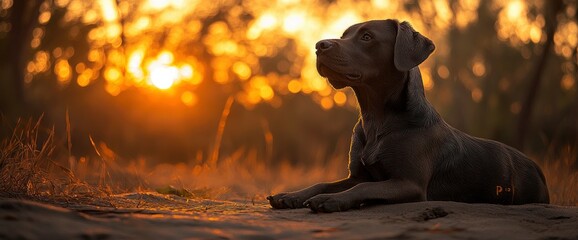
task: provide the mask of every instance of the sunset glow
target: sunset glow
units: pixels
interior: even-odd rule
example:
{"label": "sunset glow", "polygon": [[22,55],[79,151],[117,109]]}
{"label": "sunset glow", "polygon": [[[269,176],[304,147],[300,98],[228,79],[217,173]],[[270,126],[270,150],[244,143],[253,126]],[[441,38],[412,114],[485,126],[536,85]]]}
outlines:
{"label": "sunset glow", "polygon": [[[69,56],[65,56],[63,49],[53,52],[55,60],[39,58],[30,61],[27,66],[29,80],[34,75],[45,71],[46,63],[50,64],[62,85],[72,82],[82,87],[90,85],[102,75],[106,81],[108,92],[116,95],[130,87],[166,90],[173,92],[194,91],[194,87],[205,81],[210,81],[223,85],[241,83],[240,91],[233,93],[237,101],[246,106],[250,106],[263,102],[273,103],[276,96],[299,93],[308,94],[326,110],[336,106],[354,107],[354,102],[344,101],[344,97],[351,98],[352,92],[337,93],[317,72],[315,64],[314,44],[321,39],[339,37],[346,28],[355,23],[371,19],[396,18],[402,21],[409,20],[414,27],[437,43],[436,54],[440,57],[446,57],[448,50],[445,39],[448,30],[453,27],[464,29],[478,20],[478,8],[485,4],[478,0],[462,0],[452,4],[444,0],[419,1],[419,11],[406,9],[403,4],[388,0],[356,1],[338,1],[331,3],[278,0],[274,5],[265,0],[246,1],[243,6],[235,6],[228,3],[202,4],[198,1],[173,0],[169,1],[143,0],[141,4],[118,3],[113,0],[98,0],[93,8],[85,12],[81,0],[71,0],[65,3],[58,1],[58,5],[68,6],[67,19],[82,19],[84,23],[97,25],[87,35],[91,48],[87,58],[93,64],[87,64],[82,71],[73,71],[75,67],[67,64]],[[514,47],[544,43],[545,18],[543,14],[532,14],[529,10],[535,3],[517,0],[487,2],[491,9],[497,12],[495,30],[500,41],[507,42]],[[578,61],[572,58],[572,50],[576,48],[578,27],[576,21],[561,22],[555,37],[555,52],[571,61]],[[434,68],[429,60],[421,65],[424,76],[424,85],[427,91],[435,91],[437,78],[448,79],[453,73],[444,65]],[[473,78],[484,78],[490,70],[484,65],[483,56],[470,65],[468,74]],[[39,27],[30,46],[38,48],[43,31]],[[209,22],[204,21],[216,15],[219,8],[228,9],[224,16]],[[51,12],[45,11],[39,17],[39,22],[46,23],[52,18]],[[563,89],[574,86],[567,77],[559,80]],[[467,88],[471,91],[480,88],[479,83],[468,81]],[[576,14],[576,7],[565,10],[568,15]],[[532,51],[524,51],[523,55],[528,59]],[[4,8],[10,8],[6,0]]]}

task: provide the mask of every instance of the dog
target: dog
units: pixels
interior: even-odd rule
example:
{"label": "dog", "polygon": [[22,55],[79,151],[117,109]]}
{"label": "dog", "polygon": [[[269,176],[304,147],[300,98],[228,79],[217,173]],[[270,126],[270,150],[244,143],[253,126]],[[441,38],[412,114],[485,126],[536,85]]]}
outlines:
{"label": "dog", "polygon": [[296,192],[282,193],[267,197],[273,209],[309,208],[314,212],[328,212],[345,211],[369,203],[389,204],[422,201],[453,201],[469,203],[514,204],[539,203],[549,203],[549,195],[544,175],[538,165],[517,150],[499,142],[470,136],[448,125],[426,99],[419,66],[435,49],[433,42],[412,28],[409,23],[388,19],[363,22],[349,27],[339,39],[327,39],[316,42],[317,70],[336,89],[349,87],[353,89],[359,104],[360,118],[353,130],[349,155],[349,176],[345,179],[329,183],[320,183]]}

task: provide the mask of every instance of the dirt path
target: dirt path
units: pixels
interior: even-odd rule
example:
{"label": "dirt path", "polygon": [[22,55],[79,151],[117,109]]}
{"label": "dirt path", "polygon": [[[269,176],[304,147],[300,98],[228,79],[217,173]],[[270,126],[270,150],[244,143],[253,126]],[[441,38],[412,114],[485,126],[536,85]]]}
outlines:
{"label": "dirt path", "polygon": [[0,239],[183,239],[187,238],[212,239],[302,239],[319,238],[342,239],[544,239],[578,239],[578,207],[564,207],[549,205],[506,206],[482,204],[469,204],[450,202],[428,202],[374,206],[342,213],[322,214],[314,214],[305,209],[291,210],[271,210],[263,199],[254,205],[250,202],[232,201],[192,200],[179,197],[148,193],[116,195],[110,203],[111,207],[103,207],[84,205],[69,205],[65,208],[27,201],[10,199],[0,199]]}

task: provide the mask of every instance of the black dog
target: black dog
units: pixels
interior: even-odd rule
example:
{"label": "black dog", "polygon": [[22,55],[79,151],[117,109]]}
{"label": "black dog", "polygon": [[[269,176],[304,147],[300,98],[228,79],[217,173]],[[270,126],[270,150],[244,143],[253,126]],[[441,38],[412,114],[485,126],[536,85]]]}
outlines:
{"label": "black dog", "polygon": [[400,23],[396,20],[367,21],[354,25],[345,31],[341,39],[331,39],[319,41],[316,46],[318,72],[336,88],[350,87],[354,90],[360,106],[361,117],[353,131],[350,153],[348,178],[332,183],[320,183],[300,191],[278,194],[267,198],[274,209],[308,207],[317,212],[344,211],[368,202],[398,203],[431,200],[505,204],[549,203],[549,196],[544,176],[539,167],[520,152],[502,143],[470,136],[448,125],[425,98],[420,71],[418,67],[433,51],[435,47],[431,41],[416,31],[406,22]]}

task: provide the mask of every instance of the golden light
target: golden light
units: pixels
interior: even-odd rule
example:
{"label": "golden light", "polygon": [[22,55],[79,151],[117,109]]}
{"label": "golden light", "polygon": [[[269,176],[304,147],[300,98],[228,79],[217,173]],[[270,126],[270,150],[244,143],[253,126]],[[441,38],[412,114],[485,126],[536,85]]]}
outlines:
{"label": "golden light", "polygon": [[475,76],[479,77],[483,76],[486,72],[486,69],[484,63],[481,61],[477,61],[473,64],[472,68],[472,72],[473,72]]}
{"label": "golden light", "polygon": [[262,85],[260,89],[260,94],[261,98],[262,98],[267,101],[272,99],[274,97],[274,93],[271,87],[267,85]]}
{"label": "golden light", "polygon": [[[90,50],[88,56],[88,60],[92,62],[97,62],[102,59],[102,54],[99,50],[95,49],[91,49],[93,50]],[[61,48],[56,48],[59,49]]]}
{"label": "golden light", "polygon": [[302,12],[292,12],[285,17],[283,24],[283,30],[286,32],[290,33],[294,33],[298,31],[298,30],[302,28],[306,20],[306,15]]}
{"label": "golden light", "polygon": [[11,0],[3,0],[5,1],[1,1],[0,6],[3,10],[5,10],[11,8],[13,4],[13,1]]}
{"label": "golden light", "polygon": [[250,77],[252,73],[251,69],[248,64],[244,63],[245,62],[237,61],[239,62],[235,62],[232,67],[233,69],[233,70],[241,80],[246,80]]}
{"label": "golden light", "polygon": [[558,29],[554,36],[555,50],[556,53],[563,56],[568,60],[572,59],[573,54],[573,50],[578,46],[578,24],[575,22],[566,22],[568,23],[561,24]]}
{"label": "golden light", "polygon": [[273,13],[267,12],[268,13],[264,13],[255,21],[253,23],[249,28],[247,32],[247,38],[251,40],[254,40],[260,37],[261,33],[265,30],[269,30],[273,28],[277,25],[277,19]]}
{"label": "golden light", "polygon": [[168,89],[174,85],[179,78],[179,70],[177,67],[165,65],[159,62],[154,62],[149,64],[147,68],[148,72],[148,82],[157,88],[164,90]]}
{"label": "golden light", "polygon": [[323,91],[326,87],[327,89],[328,85],[326,79],[320,77],[316,77],[312,79],[311,78],[310,85],[311,89],[318,92]]}
{"label": "golden light", "polygon": [[95,10],[90,10],[86,11],[82,18],[82,22],[85,23],[92,23],[97,22],[99,17],[99,13]]}
{"label": "golden light", "polygon": [[180,65],[179,72],[180,76],[185,79],[189,79],[193,78],[194,71],[192,67],[190,65],[186,64],[185,64],[181,66]]}
{"label": "golden light", "polygon": [[131,25],[131,27],[126,30],[131,31],[131,33],[137,34],[141,31],[145,30],[146,29],[151,25],[151,19],[152,18],[144,16],[146,17],[142,17],[138,18],[135,23]]}
{"label": "golden light", "polygon": [[122,52],[118,50],[110,50],[106,55],[106,56],[108,60],[111,64],[119,66],[120,65],[124,64],[124,56]]}
{"label": "golden light", "polygon": [[144,76],[144,74],[141,68],[142,60],[143,62],[145,52],[141,49],[139,49],[135,51],[130,55],[127,65],[127,71],[133,76],[134,76],[137,81],[140,81]]}
{"label": "golden light", "polygon": [[277,23],[277,18],[271,13],[264,13],[259,19],[256,24],[259,28],[264,29],[270,29],[274,27]]}
{"label": "golden light", "polygon": [[340,91],[339,91],[337,92],[336,92],[333,98],[335,102],[338,106],[342,106],[346,103],[347,99],[347,98],[346,94]]}
{"label": "golden light", "polygon": [[223,70],[216,70],[213,75],[214,79],[214,81],[220,84],[224,84],[228,83],[230,79],[229,76],[228,72]]}
{"label": "golden light", "polygon": [[27,67],[27,71],[31,73],[34,72],[38,72],[36,73],[48,71],[49,67],[49,63],[50,55],[45,51],[40,51],[35,54],[35,56],[34,61],[30,62]]}
{"label": "golden light", "polygon": [[122,73],[118,68],[114,67],[107,67],[105,70],[104,75],[105,79],[109,82],[115,84],[119,84],[121,80],[122,82],[121,76],[122,78]]}
{"label": "golden light", "polygon": [[119,95],[121,91],[120,87],[116,85],[108,83],[105,86],[105,91],[107,91],[110,95],[115,96]]}
{"label": "golden light", "polygon": [[118,18],[118,12],[114,0],[100,0],[99,2],[102,12],[103,20],[107,22],[112,22],[117,20]]}
{"label": "golden light", "polygon": [[86,68],[85,64],[81,62],[82,63],[78,63],[75,67],[76,74],[77,73],[79,74],[82,73]]}
{"label": "golden light", "polygon": [[91,81],[92,75],[93,77],[92,69],[85,69],[77,78],[77,84],[81,87],[85,87],[89,85]]}
{"label": "golden light", "polygon": [[321,100],[321,107],[326,110],[328,110],[332,108],[334,103],[332,98],[328,97],[323,97]]}
{"label": "golden light", "polygon": [[106,34],[109,43],[114,44],[117,39],[120,39],[119,36],[120,35],[122,31],[122,27],[120,24],[116,23],[112,24],[109,24],[107,25],[105,30],[106,30],[105,34]]}
{"label": "golden light", "polygon": [[[365,20],[381,18],[394,18],[411,21],[415,27],[423,31],[444,31],[450,23],[463,27],[476,21],[480,0],[461,0],[451,4],[444,0],[419,1],[421,13],[404,10],[404,4],[394,0],[340,1],[325,3],[297,0],[253,1],[248,4],[237,5],[227,1],[206,5],[197,0],[145,0],[134,6],[123,1],[107,0],[97,0],[95,9],[82,8],[81,0],[71,0],[67,11],[77,14],[76,18],[83,19],[92,11],[91,23],[98,26],[90,31],[88,36],[91,47],[85,69],[77,69],[76,83],[82,87],[96,80],[100,72],[111,85],[107,91],[115,94],[132,86],[161,89],[174,89],[171,94],[179,91],[184,84],[197,85],[204,80],[202,75],[210,76],[209,80],[222,84],[230,84],[239,80],[242,92],[236,95],[246,103],[275,102],[275,94],[311,94],[319,104],[328,109],[334,106],[345,106],[349,100],[346,94],[335,91],[317,72],[314,45],[321,38],[337,38],[351,25]],[[449,69],[444,66],[433,69],[425,64],[422,69],[427,72],[424,82],[425,89],[433,89],[433,75],[437,74],[442,78],[449,78]],[[507,18],[514,15],[517,9],[525,9],[525,3],[518,0],[511,0],[498,5],[501,14]],[[516,30],[525,33],[524,39],[535,42],[542,38],[541,27]],[[485,74],[486,68],[478,65],[472,65],[472,72],[477,76]],[[220,9],[230,9],[213,21],[205,22]],[[200,55],[197,46],[188,47],[187,43],[197,43],[210,56]],[[506,29],[503,39],[509,39],[516,28]],[[33,63],[27,68],[38,72],[39,64]],[[186,104],[190,98],[188,94],[182,94],[181,99]],[[125,21],[119,21],[121,14],[133,11],[126,15]],[[420,20],[420,15],[431,20],[427,24]],[[263,64],[264,58],[271,58],[270,64]],[[160,35],[164,39],[160,45],[156,44]],[[93,68],[92,74],[84,73],[87,68]],[[249,14],[252,18],[244,18],[242,14]],[[559,47],[560,52],[567,52],[564,47]],[[280,75],[270,78],[272,72]],[[67,0],[56,0],[61,4]],[[159,51],[155,57],[150,54]]]}
{"label": "golden light", "polygon": [[36,67],[34,62],[33,61],[29,61],[31,62],[28,62],[26,69],[26,70],[28,73],[32,73],[36,71]]}
{"label": "golden light", "polygon": [[41,42],[40,38],[33,38],[30,43],[30,47],[34,49],[35,48],[39,47]]}
{"label": "golden light", "polygon": [[61,59],[56,62],[54,69],[54,73],[55,73],[59,82],[59,83],[64,84],[68,83],[70,80],[72,71],[70,66],[67,60],[63,59]]}
{"label": "golden light", "polygon": [[189,91],[186,91],[181,94],[181,101],[186,105],[190,107],[191,106],[195,105],[197,101],[197,98],[195,94]]}
{"label": "golden light", "polygon": [[447,79],[448,78],[450,74],[449,69],[444,65],[440,65],[442,66],[438,67],[437,72],[439,76],[443,79]]}
{"label": "golden light", "polygon": [[335,20],[331,26],[329,27],[329,31],[325,32],[321,38],[336,38],[340,36],[345,29],[346,29],[353,24],[360,22],[362,20],[355,11],[351,10],[349,11],[345,11],[341,17]]}
{"label": "golden light", "polygon": [[[170,88],[181,82],[185,82],[196,85],[202,81],[201,76],[195,73],[194,67],[190,64],[186,63],[181,63],[175,64],[175,57],[172,52],[165,50],[161,51],[156,57],[146,59],[146,50],[143,48],[137,48],[128,54],[125,73],[118,67],[112,65],[105,67],[104,76],[109,85],[106,89],[110,94],[117,95],[128,86],[133,85],[141,87],[148,85],[158,89],[165,90]],[[94,72],[88,72],[84,68],[77,65],[77,72],[80,74],[77,79],[78,86],[85,86],[91,82],[94,78]],[[122,65],[124,57],[119,52],[113,50],[108,53],[107,57],[112,64],[116,65]],[[88,59],[97,61],[101,56],[99,51],[91,51]],[[192,104],[190,97],[185,97],[184,104]]]}
{"label": "golden light", "polygon": [[258,92],[254,90],[249,90],[247,93],[247,94],[246,98],[250,105],[254,105],[260,102],[261,100],[261,99]]}
{"label": "golden light", "polygon": [[422,78],[423,85],[425,90],[428,91],[434,88],[434,83],[431,76],[430,70],[425,68],[421,70]]}
{"label": "golden light", "polygon": [[477,88],[476,88],[472,90],[471,95],[473,101],[477,103],[480,102],[483,96],[483,93],[481,89]]}
{"label": "golden light", "polygon": [[520,1],[511,1],[506,7],[505,12],[506,10],[506,15],[509,19],[513,20],[518,18],[521,17],[523,10],[524,12],[525,5]]}
{"label": "golden light", "polygon": [[250,88],[248,92],[249,97],[249,101],[254,102],[252,103],[257,103],[262,99],[267,101],[272,99],[274,96],[274,92],[270,85],[268,84],[268,80],[266,77],[262,76],[259,76],[251,78],[250,83]]}
{"label": "golden light", "polygon": [[530,43],[538,43],[544,40],[542,30],[545,25],[544,15],[540,14],[534,17],[528,14],[529,8],[527,2],[518,0],[515,0],[504,3],[500,2],[498,6],[502,8],[498,14],[498,18],[496,24],[496,28],[499,39],[503,41],[508,40],[512,46],[516,47]]}
{"label": "golden light", "polygon": [[542,36],[542,32],[541,28],[535,25],[532,25],[530,29],[530,38],[533,43],[537,43],[540,42]]}
{"label": "golden light", "polygon": [[436,12],[436,16],[435,20],[437,25],[442,26],[448,26],[450,22],[453,17],[453,13],[451,9],[450,8],[449,3],[448,1],[440,0],[436,0],[433,2],[435,7]]}
{"label": "golden light", "polygon": [[294,94],[300,92],[301,90],[301,82],[298,80],[290,80],[287,87],[290,92]]}
{"label": "golden light", "polygon": [[318,94],[321,96],[325,97],[331,95],[331,94],[333,91],[334,90],[330,87],[327,87],[323,88],[324,89],[318,91]]}
{"label": "golden light", "polygon": [[214,54],[217,55],[235,55],[238,51],[239,53],[239,48],[237,43],[231,40],[224,40],[213,44],[211,49]]}
{"label": "golden light", "polygon": [[[127,72],[137,85],[142,81],[146,80],[143,82],[158,89],[165,90],[170,88],[181,82],[187,82],[193,84],[199,84],[201,81],[201,77],[196,74],[194,67],[187,63],[181,63],[175,64],[175,58],[173,53],[165,50],[160,52],[155,58],[145,60],[145,50],[141,49],[137,49],[129,55],[127,66]],[[143,69],[142,65],[146,65]]]}
{"label": "golden light", "polygon": [[168,51],[164,51],[160,53],[157,58],[157,61],[161,64],[167,65],[172,63],[174,59],[174,57],[172,53]]}
{"label": "golden light", "polygon": [[147,5],[154,9],[161,9],[165,8],[170,5],[170,1],[162,0],[149,0]]}
{"label": "golden light", "polygon": [[391,1],[389,0],[371,0],[372,7],[373,6],[377,8],[383,9],[387,8],[391,5]]}
{"label": "golden light", "polygon": [[574,88],[575,83],[575,79],[569,74],[565,74],[561,81],[561,85],[564,90],[568,90],[572,89],[573,86]]}
{"label": "golden light", "polygon": [[45,11],[41,13],[38,18],[38,22],[41,24],[47,24],[51,17],[51,12],[49,11]]}

